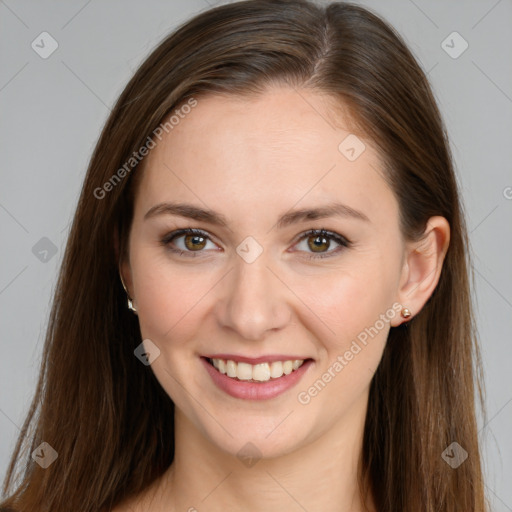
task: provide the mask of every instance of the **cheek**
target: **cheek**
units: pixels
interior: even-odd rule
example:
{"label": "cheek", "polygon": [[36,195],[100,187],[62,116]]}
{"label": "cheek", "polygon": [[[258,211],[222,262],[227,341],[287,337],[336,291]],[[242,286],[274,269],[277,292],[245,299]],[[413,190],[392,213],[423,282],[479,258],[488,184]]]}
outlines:
{"label": "cheek", "polygon": [[[201,299],[214,285],[213,277],[210,272],[193,269],[194,265],[179,267],[171,263],[169,258],[161,248],[149,247],[134,244],[131,250],[130,257],[133,281],[136,285],[135,290],[135,296],[142,336],[162,342],[172,338],[174,343],[187,338],[182,329],[191,323],[191,321],[200,309]],[[183,336],[176,336],[176,332],[181,332]]]}
{"label": "cheek", "polygon": [[306,298],[305,302],[314,315],[310,315],[313,323],[309,326],[312,332],[323,335],[319,338],[328,350],[340,350],[366,328],[372,326],[392,305],[395,291],[394,287],[395,275],[376,257],[365,259],[361,258],[359,262],[348,265],[344,268],[335,269],[312,279],[305,279],[298,276],[296,282],[293,286],[298,296]]}
{"label": "cheek", "polygon": [[[284,280],[299,300],[286,305],[322,346],[319,350],[336,351],[343,350],[347,344],[366,328],[372,326],[382,313],[391,307],[393,277],[385,262],[375,254],[367,254],[363,257],[351,259],[352,263],[305,276],[303,271],[284,272]],[[131,256],[133,279],[136,284],[136,301],[143,335],[149,338],[154,337],[161,340],[173,338],[173,344],[189,338],[187,332],[201,325],[201,316],[206,309],[212,310],[214,297],[221,293],[223,284],[219,279],[223,273],[194,264],[180,266],[171,264],[165,253],[156,253],[154,248],[134,247]]]}
{"label": "cheek", "polygon": [[[390,322],[398,313],[397,307],[393,308],[395,274],[377,258],[372,264],[353,265],[350,271],[333,272],[328,278],[316,280],[314,285],[304,283],[300,295],[308,293],[310,300],[308,304],[315,314],[307,328],[315,334],[321,357],[313,378],[302,386],[301,391],[307,395],[301,403],[309,399],[314,400],[323,407],[334,407],[330,410],[345,410],[368,386],[382,357],[390,327]],[[314,398],[322,394],[322,398]],[[324,392],[324,387],[330,390]]]}
{"label": "cheek", "polygon": [[376,322],[392,305],[391,301],[392,295],[384,283],[373,280],[345,279],[340,285],[334,297],[325,305],[331,320],[332,329],[336,334],[336,340],[346,342],[355,338]]}
{"label": "cheek", "polygon": [[143,334],[149,338],[154,337],[162,342],[173,340],[173,345],[179,344],[180,340],[187,341],[187,331],[200,324],[198,317],[202,309],[201,301],[206,299],[206,295],[215,283],[203,275],[196,274],[192,275],[183,272],[170,274],[169,269],[160,271],[154,267],[150,270],[145,270],[139,277],[141,285],[137,292],[137,306],[139,310],[139,320]]}

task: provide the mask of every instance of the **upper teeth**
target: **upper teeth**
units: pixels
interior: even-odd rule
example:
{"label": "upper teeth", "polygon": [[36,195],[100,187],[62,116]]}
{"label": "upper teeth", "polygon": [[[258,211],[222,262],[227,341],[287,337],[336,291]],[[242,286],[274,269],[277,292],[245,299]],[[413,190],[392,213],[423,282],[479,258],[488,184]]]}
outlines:
{"label": "upper teeth", "polygon": [[225,374],[229,377],[236,378],[243,380],[267,381],[271,378],[280,378],[283,374],[287,375],[296,370],[304,363],[304,360],[294,360],[267,362],[254,365],[242,362],[237,362],[230,360],[212,359],[213,366],[218,369],[220,373]]}

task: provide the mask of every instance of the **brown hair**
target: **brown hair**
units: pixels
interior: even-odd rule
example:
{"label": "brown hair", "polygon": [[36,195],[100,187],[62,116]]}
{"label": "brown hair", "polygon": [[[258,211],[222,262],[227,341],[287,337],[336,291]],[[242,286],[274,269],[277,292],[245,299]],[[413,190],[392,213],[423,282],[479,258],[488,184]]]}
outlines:
{"label": "brown hair", "polygon": [[[143,490],[166,470],[174,458],[173,404],[149,368],[139,363],[132,351],[142,341],[137,319],[126,307],[126,296],[120,282],[113,235],[119,231],[121,252],[124,256],[133,212],[134,178],[143,169],[137,165],[99,200],[97,191],[137,152],[157,126],[185,101],[215,92],[238,95],[263,93],[268,85],[279,84],[326,93],[350,111],[355,129],[376,144],[386,168],[386,177],[399,202],[402,233],[407,240],[418,240],[430,216],[441,215],[449,221],[451,239],[438,286],[425,306],[407,327],[391,328],[384,354],[371,384],[359,478],[363,495],[372,492],[378,512],[483,512],[486,508],[475,416],[475,382],[484,411],[481,367],[469,287],[470,262],[467,234],[446,132],[426,76],[399,35],[387,24],[367,9],[343,2],[320,6],[306,1],[260,0],[233,3],[208,10],[185,23],[156,47],[123,90],[99,138],[86,175],[63,260],[49,321],[37,390],[10,463],[3,490],[10,497],[2,503],[21,512],[78,510],[88,512],[106,509]],[[58,451],[58,459],[46,470],[31,461],[30,453],[44,440]],[[455,440],[469,453],[468,460],[453,470],[440,455]],[[25,470],[13,492],[15,469],[24,452]]]}

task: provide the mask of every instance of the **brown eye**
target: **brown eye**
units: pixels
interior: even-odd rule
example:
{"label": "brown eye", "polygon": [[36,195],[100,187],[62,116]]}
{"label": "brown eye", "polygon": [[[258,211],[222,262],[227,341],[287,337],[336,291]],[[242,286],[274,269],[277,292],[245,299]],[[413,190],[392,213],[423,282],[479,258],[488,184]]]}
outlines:
{"label": "brown eye", "polygon": [[307,238],[308,242],[308,245],[310,249],[314,252],[324,252],[324,250],[327,250],[330,246],[330,242],[326,237],[322,236],[311,236]]}
{"label": "brown eye", "polygon": [[[330,257],[335,255],[347,248],[351,247],[352,243],[346,238],[339,234],[322,229],[320,230],[310,230],[303,234],[297,245],[301,252],[310,253],[306,256],[312,259],[314,259]],[[338,247],[334,247],[334,250],[329,250],[333,245],[333,243],[338,245]],[[299,247],[303,243],[306,247]]]}
{"label": "brown eye", "polygon": [[198,235],[186,235],[184,238],[184,243],[187,249],[191,250],[192,251],[203,249],[206,244],[206,238],[202,236]]}
{"label": "brown eye", "polygon": [[213,245],[214,245],[207,234],[198,230],[187,228],[189,229],[182,229],[168,234],[161,240],[161,244],[169,250],[180,255],[189,256],[193,257],[197,255],[197,256],[210,251],[204,250],[209,241]]}

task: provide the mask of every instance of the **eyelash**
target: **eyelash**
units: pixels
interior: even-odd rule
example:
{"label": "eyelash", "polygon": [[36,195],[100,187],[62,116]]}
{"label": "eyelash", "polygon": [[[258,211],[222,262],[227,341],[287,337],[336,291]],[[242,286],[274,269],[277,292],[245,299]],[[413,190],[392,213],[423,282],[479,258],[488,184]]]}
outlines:
{"label": "eyelash", "polygon": [[[312,229],[304,232],[294,244],[295,245],[303,240],[313,236],[322,237],[333,240],[341,246],[334,250],[324,253],[314,254],[307,257],[311,259],[319,259],[329,257],[339,253],[342,249],[351,247],[352,242],[346,238],[334,232],[328,231],[322,228],[323,229]],[[189,228],[184,229],[179,229],[168,234],[161,240],[161,244],[167,248],[172,252],[181,256],[183,255],[187,257],[197,257],[199,253],[204,251],[184,251],[180,249],[175,249],[170,246],[171,242],[183,235],[198,235],[211,241],[211,239],[206,232],[197,229]]]}

